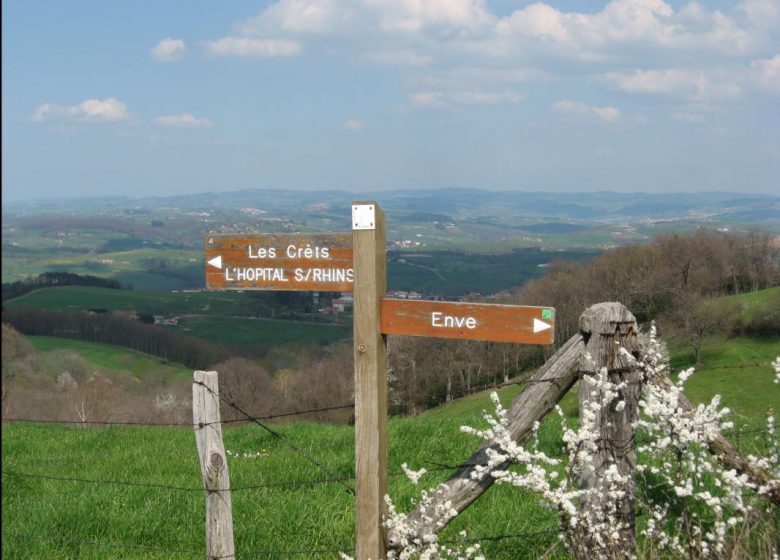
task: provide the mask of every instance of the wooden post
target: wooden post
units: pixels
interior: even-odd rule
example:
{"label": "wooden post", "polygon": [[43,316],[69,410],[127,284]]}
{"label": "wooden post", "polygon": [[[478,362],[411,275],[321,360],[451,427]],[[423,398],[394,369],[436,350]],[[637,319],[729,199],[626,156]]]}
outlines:
{"label": "wooden post", "polygon": [[[638,419],[638,399],[641,392],[641,372],[633,368],[630,358],[621,353],[623,348],[637,358],[639,348],[637,340],[637,326],[635,318],[627,308],[619,303],[599,303],[586,310],[580,317],[580,331],[587,342],[582,367],[582,375],[594,375],[606,369],[609,382],[614,385],[626,383],[618,392],[619,396],[607,405],[600,402],[602,393],[589,384],[581,382],[579,386],[580,418],[585,410],[595,411],[595,432],[599,434],[594,461],[581,472],[580,484],[583,489],[592,490],[580,502],[580,515],[589,517],[593,526],[610,523],[609,530],[618,530],[618,538],[598,542],[601,535],[583,534],[574,542],[569,542],[577,559],[597,558],[622,559],[636,556],[635,525],[635,483],[634,476],[636,461],[634,446],[634,425]],[[620,485],[622,497],[611,495],[605,472],[616,466],[618,474],[627,480]]]}
{"label": "wooden post", "polygon": [[380,299],[386,293],[386,238],[384,214],[375,202],[354,202],[353,206],[354,310],[355,413],[356,517],[356,560],[384,560],[386,556],[386,542],[382,525],[385,508],[384,498],[387,492],[387,403],[386,340],[380,331]]}
{"label": "wooden post", "polygon": [[228,467],[222,437],[218,391],[218,379],[216,371],[195,371],[193,387],[193,420],[202,476],[206,492],[206,550],[208,559],[227,559],[235,557],[233,535],[232,509]]}

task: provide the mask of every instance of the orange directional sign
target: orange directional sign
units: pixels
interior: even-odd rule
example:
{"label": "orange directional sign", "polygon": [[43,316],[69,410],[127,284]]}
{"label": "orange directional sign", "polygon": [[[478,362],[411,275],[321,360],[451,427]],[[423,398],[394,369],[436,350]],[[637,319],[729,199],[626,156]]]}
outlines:
{"label": "orange directional sign", "polygon": [[416,300],[400,300],[383,298],[381,302],[380,330],[385,334],[447,338],[470,340],[482,340],[528,344],[549,345],[554,342],[554,308],[540,307]]}
{"label": "orange directional sign", "polygon": [[352,292],[354,278],[351,233],[337,234],[216,234],[207,236],[205,242],[205,270],[206,288],[218,290],[279,290]]}

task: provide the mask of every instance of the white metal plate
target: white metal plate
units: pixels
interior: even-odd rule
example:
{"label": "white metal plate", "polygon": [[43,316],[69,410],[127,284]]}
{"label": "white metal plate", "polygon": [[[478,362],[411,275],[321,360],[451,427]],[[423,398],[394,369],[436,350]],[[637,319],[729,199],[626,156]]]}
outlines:
{"label": "white metal plate", "polygon": [[375,206],[372,204],[366,204],[364,205],[352,205],[352,220],[353,230],[375,230]]}

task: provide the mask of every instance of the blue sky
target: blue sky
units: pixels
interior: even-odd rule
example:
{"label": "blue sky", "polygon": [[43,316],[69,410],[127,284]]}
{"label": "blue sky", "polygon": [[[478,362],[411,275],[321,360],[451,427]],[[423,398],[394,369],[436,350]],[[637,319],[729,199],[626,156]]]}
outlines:
{"label": "blue sky", "polygon": [[7,0],[2,3],[2,175],[4,200],[68,196],[173,194],[250,188],[343,189],[359,192],[400,188],[476,187],[485,189],[578,191],[601,190],[663,192],[717,190],[772,193],[780,183],[780,0],[737,0],[725,2],[671,2],[643,0],[525,2],[520,0],[328,0],[141,2]]}

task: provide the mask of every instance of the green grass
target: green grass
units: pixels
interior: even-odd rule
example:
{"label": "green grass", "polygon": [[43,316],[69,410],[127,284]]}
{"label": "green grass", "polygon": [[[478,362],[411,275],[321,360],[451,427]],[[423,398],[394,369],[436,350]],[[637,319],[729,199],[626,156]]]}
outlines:
{"label": "green grass", "polygon": [[738,304],[741,308],[741,312],[748,315],[749,318],[755,310],[766,305],[776,305],[780,297],[780,287],[775,287],[753,292],[723,297],[718,299],[722,305],[728,306],[729,305]]}
{"label": "green grass", "polygon": [[[734,425],[763,425],[765,412],[772,407],[777,411],[780,406],[777,387],[773,382],[773,373],[771,362],[780,355],[780,340],[767,340],[739,337],[730,339],[714,338],[705,341],[702,352],[702,365],[698,370],[685,384],[686,393],[695,402],[709,402],[716,393],[722,395],[722,404],[732,409]],[[671,367],[674,374],[695,364],[693,351],[683,347],[672,347]]]}
{"label": "green grass", "polygon": [[[117,279],[121,282],[132,283],[134,287],[158,291],[202,285],[202,275],[200,271],[202,264],[202,253],[190,250],[182,250],[151,246],[139,249],[106,253],[95,252],[95,243],[81,247],[90,252],[73,254],[60,252],[54,247],[42,247],[31,253],[27,249],[11,250],[9,255],[3,255],[2,264],[3,271],[2,276],[3,282],[10,282],[36,276],[44,272],[62,271]],[[101,245],[108,241],[109,237],[99,237],[97,245]]]}
{"label": "green grass", "polygon": [[190,380],[192,375],[192,370],[181,365],[164,362],[157,358],[143,353],[107,344],[94,343],[79,340],[44,336],[28,336],[27,338],[36,350],[43,353],[47,353],[56,350],[69,350],[77,353],[89,362],[108,370],[128,372],[139,379],[143,379],[151,375],[159,377],[167,377],[172,376]]}
{"label": "green grass", "polygon": [[542,275],[545,269],[541,265],[545,265],[552,261],[564,259],[577,260],[593,255],[593,252],[569,250],[564,252],[526,249],[522,250],[487,253],[465,253],[461,251],[444,252],[434,251],[401,252],[393,251],[388,262],[388,286],[390,290],[403,290],[449,296],[459,296],[475,290],[483,294],[495,293],[518,286]]}
{"label": "green grass", "polygon": [[[16,424],[3,426],[3,558],[188,558],[192,554],[163,552],[167,550],[203,552],[204,501],[193,435],[189,429],[121,428],[68,428]],[[253,557],[255,551],[269,551],[346,550],[353,548],[354,498],[340,483],[296,485],[237,490],[242,487],[353,476],[354,434],[351,428],[300,423],[277,428],[282,435],[327,468],[326,473],[291,450],[282,442],[254,426],[225,429],[225,448],[237,453],[262,452],[261,458],[229,457],[233,502],[235,541],[239,557]],[[390,473],[400,472],[400,462],[432,468],[432,463],[457,463],[467,457],[476,441],[470,436],[458,433],[459,422],[428,422],[423,419],[393,419],[390,423]],[[494,488],[443,533],[443,538],[454,539],[462,528],[480,536],[515,533],[551,528],[552,515],[536,507],[537,499],[506,488]],[[531,557],[554,542],[554,534],[535,539],[502,541],[488,545],[491,558]],[[189,488],[193,491],[18,477],[7,472],[41,474],[96,480],[126,481]],[[390,476],[390,492],[402,508],[408,508],[416,491],[402,476]],[[57,540],[113,543],[116,548],[61,543]],[[446,470],[426,477],[430,485],[447,477]],[[164,551],[122,549],[122,545],[158,547]],[[334,551],[321,557],[338,558]]]}
{"label": "green grass", "polygon": [[185,334],[224,344],[229,344],[264,347],[268,348],[292,343],[309,344],[326,344],[347,338],[352,334],[351,326],[345,327],[334,325],[282,320],[243,318],[237,317],[193,316],[179,320],[179,326]]}
{"label": "green grass", "polygon": [[[71,428],[25,424],[3,425],[3,558],[190,558],[204,551],[204,502],[192,431],[184,428]],[[282,436],[326,468],[320,469],[290,449],[286,444],[256,426],[227,427],[224,431],[225,447],[235,454],[229,457],[236,549],[239,557],[276,557],[286,551],[349,550],[353,547],[354,497],[339,483],[277,485],[283,483],[352,477],[354,466],[354,433],[351,427],[298,423],[274,426]],[[480,425],[481,409],[490,408],[487,394],[482,392],[413,418],[391,418],[389,424],[389,491],[400,510],[410,509],[419,490],[398,474],[402,462],[432,471],[422,479],[426,489],[446,479],[451,471],[440,465],[457,465],[468,457],[479,442],[472,436],[458,432],[461,424]],[[539,497],[513,488],[495,486],[445,529],[441,539],[456,540],[461,529],[476,537],[536,533],[532,537],[483,542],[487,559],[538,558],[556,543],[554,513],[540,505]],[[560,429],[556,419],[547,419],[540,432],[541,447],[550,453],[560,449]],[[120,481],[171,486],[179,489],[27,478],[8,473],[23,473],[106,481]],[[505,405],[519,392],[518,386],[499,390]],[[724,397],[725,404],[740,395],[732,386]],[[547,558],[567,558],[560,546]],[[260,452],[260,457],[244,458],[240,454]],[[338,558],[334,551],[317,557]],[[96,546],[77,542],[110,544],[114,546]]]}
{"label": "green grass", "polygon": [[[2,553],[4,558],[192,558],[203,554],[204,501],[193,435],[189,429],[132,427],[80,428],[26,424],[5,424],[2,429],[3,492],[2,497]],[[354,469],[354,433],[351,427],[300,422],[274,427],[288,440],[327,469],[322,471],[256,425],[224,428],[225,446],[234,453],[229,460],[233,500],[236,549],[239,557],[287,557],[284,551],[349,550],[353,547],[354,499],[340,483],[266,485],[352,476]],[[432,487],[453,472],[440,465],[456,465],[469,457],[479,441],[459,431],[461,424],[481,425],[481,410],[491,408],[488,393],[478,393],[412,418],[389,419],[389,490],[400,510],[408,510],[419,491],[398,474],[402,462],[433,471],[422,480],[423,488]],[[780,354],[780,341],[735,338],[709,340],[702,354],[703,368],[686,383],[686,392],[695,403],[708,401],[719,392],[736,425],[762,427],[766,409],[777,404],[778,386],[774,384],[770,362]],[[485,556],[492,559],[538,558],[556,544],[554,512],[540,505],[539,497],[510,487],[493,487],[442,532],[443,540],[456,540],[461,529],[476,537],[531,533],[535,536],[483,542]],[[226,319],[209,333],[205,324],[201,335],[228,337],[232,343],[246,339],[257,345],[259,336],[315,339],[323,331],[297,332],[312,325],[279,321]],[[70,348],[102,367],[140,371],[152,358],[134,355],[129,363],[124,355],[137,354],[108,346],[44,337],[30,337],[36,349],[45,352],[55,348]],[[551,417],[541,425],[540,445],[548,454],[561,449],[559,421]],[[180,489],[18,477],[9,473],[23,473],[106,481],[121,481],[172,486]],[[691,366],[694,354],[685,348],[672,346],[673,372]],[[576,394],[573,390],[561,402],[571,424],[577,415]],[[505,406],[523,389],[520,385],[498,390]],[[567,558],[560,546],[545,558]],[[749,449],[755,434],[735,442]],[[258,453],[258,458],[242,458],[241,453]],[[328,552],[317,557],[338,558],[337,554]]]}
{"label": "green grass", "polygon": [[[182,428],[73,428],[24,424],[3,425],[3,558],[187,558],[199,555],[204,548],[203,524],[204,502],[192,431]],[[326,468],[321,470],[290,449],[285,443],[254,425],[224,428],[225,447],[234,453],[229,460],[233,498],[235,541],[238,557],[276,557],[279,551],[348,550],[353,546],[354,499],[340,483],[266,486],[274,484],[352,476],[354,465],[354,433],[351,427],[300,423],[275,426],[281,435]],[[479,441],[459,431],[461,424],[481,425],[481,410],[491,408],[487,393],[479,393],[411,418],[389,419],[389,471],[397,474],[403,461],[415,469],[424,467],[432,472],[423,479],[425,489],[445,480],[451,471],[440,465],[457,465],[468,457]],[[441,533],[445,540],[456,539],[461,529],[476,537],[537,533],[532,537],[483,542],[486,558],[537,558],[555,544],[555,515],[533,495],[510,487],[493,487]],[[758,424],[778,391],[768,367],[739,369],[737,382],[728,370],[703,370],[689,381],[693,401],[707,400],[714,391],[723,392],[723,404],[734,408],[743,420]],[[750,363],[774,354],[777,345],[738,340],[712,345],[705,356],[714,364]],[[390,493],[401,510],[409,509],[419,491],[400,476],[390,475]],[[107,481],[122,481],[188,488],[192,490],[16,477],[10,472]],[[540,444],[548,453],[561,449],[558,419],[550,418],[541,425]],[[576,397],[573,392],[563,401],[567,415],[576,415]],[[515,386],[498,391],[506,405],[522,388]],[[34,345],[44,351],[56,342],[33,336]],[[93,351],[92,357],[112,364],[116,358]],[[674,357],[676,365],[683,365],[688,358],[684,352]],[[566,558],[560,546],[547,558]],[[260,452],[260,457],[244,458],[240,454]],[[98,542],[114,546],[95,546],[76,542]],[[320,557],[338,558],[330,551]]]}
{"label": "green grass", "polygon": [[7,308],[23,307],[43,309],[53,311],[75,312],[98,308],[103,308],[110,311],[121,310],[132,310],[142,313],[169,316],[181,314],[200,313],[227,315],[249,315],[258,310],[263,303],[243,293],[226,291],[222,292],[161,292],[134,290],[122,290],[84,286],[64,286],[36,290],[4,303]]}

